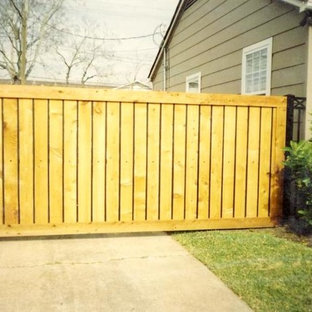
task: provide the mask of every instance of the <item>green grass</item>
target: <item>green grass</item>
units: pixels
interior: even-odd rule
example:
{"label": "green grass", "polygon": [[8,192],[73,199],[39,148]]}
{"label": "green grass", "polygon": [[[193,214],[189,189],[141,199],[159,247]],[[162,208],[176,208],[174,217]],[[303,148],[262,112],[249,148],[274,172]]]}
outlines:
{"label": "green grass", "polygon": [[171,235],[192,254],[203,263],[221,279],[255,311],[312,311],[312,248],[308,247],[304,241],[294,241],[295,236],[287,233],[280,229],[264,229],[260,230],[207,231],[175,233]]}

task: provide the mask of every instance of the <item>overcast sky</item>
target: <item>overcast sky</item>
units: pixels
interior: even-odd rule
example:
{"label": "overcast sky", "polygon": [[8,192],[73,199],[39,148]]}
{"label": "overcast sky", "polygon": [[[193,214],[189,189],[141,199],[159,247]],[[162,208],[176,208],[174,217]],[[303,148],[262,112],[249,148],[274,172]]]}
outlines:
{"label": "overcast sky", "polygon": [[[168,26],[175,10],[178,0],[91,0],[87,1],[83,0],[65,0],[65,9],[67,16],[68,28],[77,34],[84,31],[78,27],[86,24],[90,25],[91,33],[88,35],[109,38],[114,38],[135,37],[144,35],[153,34],[158,25],[164,24]],[[158,50],[157,43],[160,44],[161,38],[158,34],[154,39],[151,37],[129,40],[103,41],[99,40],[96,42],[109,52],[113,52],[114,56],[102,61],[98,66],[105,77],[93,79],[92,82],[125,83],[133,79],[136,73],[137,79],[142,81],[146,80],[150,68]],[[46,75],[55,79],[59,79],[62,75],[63,68],[56,63],[47,70],[41,70],[33,73],[33,76],[42,77]]]}

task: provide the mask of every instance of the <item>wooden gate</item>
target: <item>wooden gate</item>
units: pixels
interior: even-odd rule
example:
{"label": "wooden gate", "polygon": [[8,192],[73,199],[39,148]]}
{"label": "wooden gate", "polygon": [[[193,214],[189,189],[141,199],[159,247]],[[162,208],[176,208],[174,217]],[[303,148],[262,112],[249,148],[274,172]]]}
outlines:
{"label": "wooden gate", "polygon": [[143,92],[27,86],[0,86],[0,93],[0,236],[145,231],[240,228],[272,226],[281,212],[281,185],[280,176],[285,138],[286,98],[230,95]]}

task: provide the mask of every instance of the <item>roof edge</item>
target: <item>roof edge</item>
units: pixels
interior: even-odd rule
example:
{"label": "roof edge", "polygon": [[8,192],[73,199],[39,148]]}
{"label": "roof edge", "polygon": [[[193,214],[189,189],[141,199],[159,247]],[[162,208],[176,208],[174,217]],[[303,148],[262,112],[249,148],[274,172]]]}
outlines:
{"label": "roof edge", "polygon": [[175,10],[175,11],[165,35],[162,41],[156,56],[149,73],[148,76],[149,79],[152,79],[155,73],[155,69],[157,68],[161,58],[162,53],[168,42],[175,27],[178,20],[183,7],[186,0],[179,0],[179,2]]}

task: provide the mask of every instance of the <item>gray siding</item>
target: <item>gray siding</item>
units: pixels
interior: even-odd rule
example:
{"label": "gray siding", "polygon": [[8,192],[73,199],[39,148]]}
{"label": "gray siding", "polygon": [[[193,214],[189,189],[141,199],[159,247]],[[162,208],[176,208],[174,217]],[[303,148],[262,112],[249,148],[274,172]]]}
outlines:
{"label": "gray siding", "polygon": [[[273,36],[273,44],[271,94],[281,94],[292,93],[298,96],[305,96],[306,64],[306,52],[307,28],[298,26],[303,17],[296,9],[277,0],[227,0],[223,1],[217,0],[199,0],[190,7],[182,16],[172,36],[168,49],[167,90],[172,91],[185,91],[185,77],[200,71],[202,75],[202,92],[229,93],[240,93],[241,88],[242,52],[243,48]],[[161,65],[153,81],[155,90],[162,90],[163,82],[162,66]]]}
{"label": "gray siding", "polygon": [[153,85],[153,90],[163,90],[163,62],[160,62],[159,66],[158,66],[156,74],[153,80],[152,79]]}

